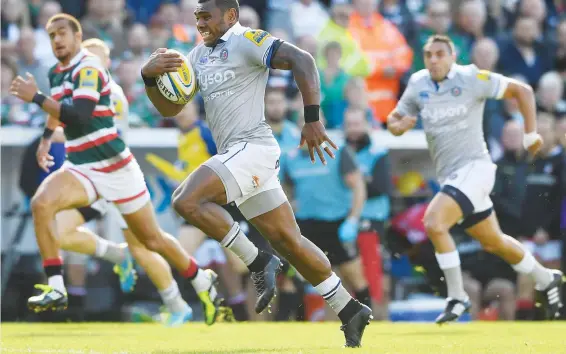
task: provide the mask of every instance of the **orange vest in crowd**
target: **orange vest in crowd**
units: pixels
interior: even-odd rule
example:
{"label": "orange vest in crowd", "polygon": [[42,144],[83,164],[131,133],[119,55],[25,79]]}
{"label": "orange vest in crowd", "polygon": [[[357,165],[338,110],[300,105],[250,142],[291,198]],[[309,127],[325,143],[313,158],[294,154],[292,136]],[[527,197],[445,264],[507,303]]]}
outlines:
{"label": "orange vest in crowd", "polygon": [[[371,67],[371,73],[366,79],[369,103],[376,120],[385,122],[389,113],[395,108],[400,88],[400,79],[411,67],[413,56],[412,50],[401,33],[394,24],[385,19],[378,13],[374,13],[368,22],[359,13],[353,13],[350,19],[349,29],[353,37],[359,44],[363,52],[369,59]],[[389,66],[395,69],[395,76],[387,78],[383,76],[383,70]]]}

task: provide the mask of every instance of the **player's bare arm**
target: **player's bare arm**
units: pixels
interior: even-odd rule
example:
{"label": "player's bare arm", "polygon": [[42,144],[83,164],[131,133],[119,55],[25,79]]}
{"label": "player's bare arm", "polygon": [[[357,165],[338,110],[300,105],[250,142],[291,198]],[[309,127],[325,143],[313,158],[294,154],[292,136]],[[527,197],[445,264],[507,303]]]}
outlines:
{"label": "player's bare arm", "polygon": [[407,131],[413,128],[416,124],[417,118],[412,116],[404,116],[400,114],[396,111],[394,111],[387,117],[387,127],[390,132],[395,136],[401,136]]}
{"label": "player's bare arm", "polygon": [[327,135],[323,124],[319,121],[320,98],[320,81],[314,58],[308,53],[289,43],[283,42],[276,51],[272,59],[271,64],[273,68],[285,70],[291,70],[302,96],[305,109],[305,123],[301,135],[300,147],[307,144],[312,163],[315,163],[314,151],[316,151],[321,161],[326,164],[321,145],[331,158],[334,158],[334,154],[324,142],[328,142],[334,149],[339,149],[336,145]]}
{"label": "player's bare arm", "polygon": [[163,117],[169,117],[175,116],[183,109],[184,105],[176,104],[166,99],[159,91],[155,78],[167,72],[176,72],[181,66],[184,60],[176,53],[167,53],[167,49],[163,48],[159,48],[152,54],[142,68],[141,73],[144,80],[146,93],[153,104]]}
{"label": "player's bare arm", "polygon": [[507,78],[508,82],[508,85],[502,98],[513,98],[517,100],[520,111],[524,119],[524,137],[523,146],[528,150],[531,155],[535,155],[540,149],[543,143],[542,139],[537,132],[536,119],[536,102],[534,93],[532,87],[529,85],[513,79]]}

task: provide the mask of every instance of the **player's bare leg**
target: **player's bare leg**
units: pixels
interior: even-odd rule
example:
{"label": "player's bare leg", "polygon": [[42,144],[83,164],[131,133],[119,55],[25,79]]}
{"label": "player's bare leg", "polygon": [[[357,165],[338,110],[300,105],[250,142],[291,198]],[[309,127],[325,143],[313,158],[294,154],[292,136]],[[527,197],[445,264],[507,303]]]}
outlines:
{"label": "player's bare leg", "polygon": [[[324,253],[308,239],[302,236],[299,228],[296,222],[292,208],[287,200],[282,205],[268,212],[249,220],[263,236],[267,238],[276,251],[287,259],[308,282],[312,284],[338,316],[343,324],[340,329],[344,331],[347,347],[357,347],[361,345],[361,339],[366,326],[373,317],[371,309],[354,299],[343,286],[340,279],[332,270],[330,262]],[[260,194],[243,203],[253,203],[254,198],[259,198]]]}
{"label": "player's bare leg", "polygon": [[142,208],[132,213],[123,215],[124,219],[128,225],[129,228],[141,243],[150,250],[160,254],[179,271],[182,276],[190,280],[198,295],[203,305],[205,316],[205,322],[210,325],[216,321],[216,317],[221,299],[218,298],[215,285],[217,281],[217,275],[211,270],[202,270],[191,256],[185,252],[177,240],[172,236],[161,230],[156,220],[154,210],[152,204],[148,201]]}
{"label": "player's bare leg", "polygon": [[218,241],[225,247],[233,251],[246,265],[252,273],[252,279],[256,288],[258,299],[256,303],[256,312],[261,313],[269,304],[275,295],[275,278],[280,269],[280,263],[279,259],[260,250],[245,236],[231,216],[221,205],[227,204],[227,197],[224,185],[219,176],[209,167],[202,165],[185,180],[173,194],[173,205],[176,211],[180,215],[192,225],[198,228],[207,235]]}
{"label": "player's bare leg", "polygon": [[60,237],[59,241],[61,249],[74,252],[88,255],[103,259],[115,264],[114,271],[118,274],[122,291],[126,293],[133,291],[137,278],[132,258],[127,249],[127,245],[109,241],[97,235],[87,228],[82,226],[86,221],[84,216],[76,209],[70,209],[59,212],[56,217],[58,229]]}
{"label": "player's bare leg", "polygon": [[29,298],[27,307],[36,312],[48,310],[59,310],[67,308],[67,295],[62,274],[62,261],[59,254],[59,246],[56,222],[56,214],[63,210],[85,206],[89,204],[88,195],[80,181],[71,173],[65,170],[58,170],[46,178],[38,189],[31,202],[31,206],[36,236],[43,262],[45,272],[48,278],[48,285],[36,285],[37,288],[43,290],[42,294]]}
{"label": "player's bare leg", "polygon": [[529,275],[536,283],[537,297],[536,301],[538,306],[545,306],[548,318],[553,319],[558,318],[560,310],[563,306],[562,301],[562,294],[563,274],[558,270],[551,270],[541,265],[530,252],[525,249],[522,244],[513,238],[504,234],[501,230],[495,214],[491,213],[486,219],[471,227],[466,230],[469,234],[480,242],[485,250],[499,256],[507,262],[519,273]]}
{"label": "player's bare leg", "polygon": [[425,214],[424,221],[424,225],[428,236],[435,248],[437,261],[445,276],[445,280],[447,288],[448,296],[446,309],[436,319],[437,324],[455,320],[470,309],[471,306],[469,298],[464,289],[462,273],[460,263],[460,258],[454,242],[449,232],[450,228],[462,219],[463,214],[459,205],[452,197],[440,191],[433,199],[430,203]]}
{"label": "player's bare leg", "polygon": [[177,282],[174,280],[170,266],[164,258],[158,254],[147,249],[128,228],[122,231],[130,251],[133,257],[136,261],[145,271],[152,282],[156,287],[168,311],[164,320],[165,324],[172,327],[178,326],[192,319],[193,312],[191,308],[182,298]]}

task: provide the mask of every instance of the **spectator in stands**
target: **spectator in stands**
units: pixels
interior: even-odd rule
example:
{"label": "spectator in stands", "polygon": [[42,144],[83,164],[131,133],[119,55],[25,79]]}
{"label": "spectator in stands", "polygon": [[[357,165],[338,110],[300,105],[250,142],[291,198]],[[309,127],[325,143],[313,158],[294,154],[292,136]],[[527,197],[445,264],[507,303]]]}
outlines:
{"label": "spectator in stands", "polygon": [[[162,1],[158,11],[158,13],[164,22],[165,27],[169,30],[172,29],[175,24],[178,23],[179,19],[180,10],[176,3],[172,1]],[[194,18],[194,12],[193,15]]]}
{"label": "spectator in stands", "polygon": [[289,104],[285,95],[285,91],[282,89],[267,89],[265,96],[265,117],[272,130],[274,135],[280,146],[283,153],[290,150],[296,149],[300,140],[301,133],[298,129],[296,124],[287,119],[288,117]]}
{"label": "spectator in stands", "polygon": [[35,50],[35,58],[47,66],[50,67],[56,64],[57,60],[54,55],[51,46],[50,39],[45,27],[49,19],[56,14],[62,11],[61,7],[57,1],[46,1],[41,6],[38,18],[38,26],[35,30],[36,47]]}
{"label": "spectator in stands", "polygon": [[45,117],[41,109],[38,109],[37,105],[24,102],[18,98],[10,94],[10,88],[12,80],[17,76],[18,68],[9,58],[2,58],[1,65],[1,121],[2,125],[18,125],[38,127],[43,125],[45,121]]}
{"label": "spectator in stands", "polygon": [[267,30],[273,32],[274,29],[280,29],[285,31],[291,35],[293,34],[293,28],[292,23],[293,22],[289,21],[290,15],[289,11],[290,5],[294,0],[266,0],[267,9],[265,13],[264,25]]}
{"label": "spectator in stands", "polygon": [[20,29],[23,26],[31,26],[29,12],[27,9],[27,3],[19,0],[2,0],[1,19],[1,39],[14,43],[19,39]]}
{"label": "spectator in stands", "polygon": [[35,46],[36,48],[35,35],[33,29],[29,27],[23,27],[20,31],[20,36],[17,48],[19,56],[19,75],[25,78],[28,72],[34,76],[39,90],[45,93],[50,93],[50,86],[48,78],[49,67],[35,57]]}
{"label": "spectator in stands", "polygon": [[350,77],[341,69],[339,64],[342,54],[342,50],[339,43],[335,42],[329,42],[324,49],[327,65],[325,69],[320,71],[320,75],[321,93],[323,98],[321,103],[321,107],[326,118],[326,128],[331,129],[339,128],[342,126],[344,107],[346,105],[345,96],[345,88]]}
{"label": "spectator in stands", "polygon": [[456,33],[452,28],[452,23],[450,2],[443,0],[432,0],[428,3],[425,22],[420,30],[414,47],[415,53],[413,71],[424,69],[423,47],[430,35],[437,34],[447,35],[451,38],[455,46],[457,58],[457,62],[462,65],[469,64],[470,60],[470,56],[468,42],[463,36]]}
{"label": "spectator in stands", "polygon": [[[496,143],[491,140],[499,141],[500,139],[505,119],[503,115],[503,106],[501,101],[495,100],[487,100],[485,104],[484,115],[484,134],[489,147]],[[472,47],[472,63],[476,65],[480,70],[494,71],[499,58],[499,50],[496,43],[491,39],[486,37],[477,40]]]}
{"label": "spectator in stands", "polygon": [[354,0],[355,12],[351,15],[349,29],[353,36],[358,42],[364,52],[368,57],[372,66],[371,73],[366,79],[369,101],[375,120],[384,124],[388,115],[394,108],[400,92],[400,79],[410,68],[413,57],[413,52],[403,36],[393,24],[383,18],[377,11],[377,0]]}
{"label": "spectator in stands", "polygon": [[549,71],[542,76],[539,82],[536,94],[538,110],[561,116],[566,114],[566,102],[564,99],[564,83],[561,77],[557,72]]}
{"label": "spectator in stands", "polygon": [[369,75],[371,71],[369,60],[364,54],[356,41],[352,36],[348,29],[350,16],[353,8],[347,3],[337,3],[331,7],[331,17],[327,22],[317,37],[319,44],[319,49],[317,57],[317,63],[319,68],[324,70],[327,64],[324,49],[329,42],[338,42],[342,49],[342,55],[340,61],[340,66],[349,76],[356,76],[365,77]]}
{"label": "spectator in stands", "polygon": [[379,11],[384,18],[396,25],[403,35],[409,45],[413,45],[416,39],[417,31],[417,27],[413,15],[404,1],[396,0],[384,0],[379,3]]}
{"label": "spectator in stands", "polygon": [[505,125],[502,134],[502,143],[504,151],[503,157],[496,161],[498,167],[496,174],[495,183],[492,194],[494,209],[498,217],[501,228],[505,233],[513,237],[518,238],[522,236],[524,232],[522,220],[522,207],[525,193],[526,177],[528,165],[525,158],[525,154],[522,144],[522,140],[523,132],[522,123],[515,120],[508,120]]}
{"label": "spectator in stands", "polygon": [[318,48],[318,43],[315,37],[311,35],[303,35],[305,36],[298,37],[296,42],[298,47],[304,50],[310,54],[314,57],[316,57]]}
{"label": "spectator in stands", "polygon": [[249,27],[253,29],[259,29],[260,27],[260,19],[258,13],[252,7],[243,5],[245,6],[240,6],[240,11],[239,20],[240,24],[245,27]]}
{"label": "spectator in stands", "polygon": [[566,20],[562,20],[557,27],[556,33],[557,43],[556,54],[554,60],[554,70],[558,71],[561,75],[564,81],[566,82]]}
{"label": "spectator in stands", "polygon": [[148,26],[150,39],[150,48],[158,48],[165,47],[170,37],[172,27],[168,27],[168,21],[160,11],[154,15],[152,17]]}
{"label": "spectator in stands", "polygon": [[194,13],[198,0],[182,0],[179,5],[180,13],[177,23],[173,25],[171,35],[167,42],[166,48],[168,48],[177,50],[186,55],[202,40],[200,34],[196,28],[196,20]]}
{"label": "spectator in stands", "polygon": [[487,18],[487,12],[485,3],[481,0],[466,0],[461,3],[458,9],[457,20],[459,33],[465,37],[468,41],[468,51],[472,47],[475,41],[484,37],[485,35],[484,31]]}
{"label": "spectator in stands", "polygon": [[150,45],[149,33],[145,25],[138,23],[132,25],[128,31],[127,36],[128,48],[121,57],[128,60],[137,61],[141,67],[146,59],[150,56],[152,51]]}
{"label": "spectator in stands", "polygon": [[139,62],[130,60],[123,60],[119,65],[116,72],[116,76],[130,104],[129,111],[129,123],[131,127],[141,126],[156,127],[160,121],[160,115],[144,93],[145,87],[139,73]]}
{"label": "spectator in stands", "polygon": [[527,17],[522,17],[516,20],[513,30],[513,34],[511,38],[503,39],[500,44],[500,51],[506,55],[501,56],[498,65],[499,70],[504,74],[509,75],[520,75],[526,78],[529,84],[535,89],[542,75],[552,68],[552,59],[548,50],[541,44],[536,41],[539,31],[535,20]]}
{"label": "spectator in stands", "polygon": [[556,24],[552,22],[555,22],[548,16],[547,8],[545,0],[521,0],[518,5],[518,15],[534,19],[537,25],[539,32],[540,39],[545,42],[550,41],[551,37],[551,31],[553,31]]}
{"label": "spectator in stands", "polygon": [[525,201],[523,205],[522,219],[524,220],[525,232],[526,237],[532,237],[531,249],[545,267],[560,268],[561,256],[561,217],[562,201],[565,195],[566,187],[566,161],[564,157],[564,151],[558,143],[555,131],[555,119],[553,115],[546,113],[538,113],[537,130],[545,142],[532,164],[527,175],[526,184]]}
{"label": "spectator in stands", "polygon": [[328,20],[329,16],[325,8],[320,3],[318,0],[295,0],[290,6],[289,11],[290,21],[292,24],[294,37],[297,38],[308,35],[313,36],[317,36]]}
{"label": "spectator in stands", "polygon": [[112,57],[120,56],[126,48],[126,40],[121,23],[116,20],[116,14],[112,13],[113,5],[111,0],[88,0],[87,7],[87,15],[82,19],[81,23],[83,31],[83,39],[98,38],[104,41],[110,48]]}
{"label": "spectator in stands", "polygon": [[381,127],[381,122],[376,122],[373,118],[373,113],[369,104],[368,93],[366,89],[366,85],[364,80],[360,78],[351,78],[348,82],[345,89],[345,94],[346,104],[343,108],[342,115],[344,115],[346,109],[350,108],[354,108],[362,110],[366,113],[366,119],[370,122],[372,126]]}

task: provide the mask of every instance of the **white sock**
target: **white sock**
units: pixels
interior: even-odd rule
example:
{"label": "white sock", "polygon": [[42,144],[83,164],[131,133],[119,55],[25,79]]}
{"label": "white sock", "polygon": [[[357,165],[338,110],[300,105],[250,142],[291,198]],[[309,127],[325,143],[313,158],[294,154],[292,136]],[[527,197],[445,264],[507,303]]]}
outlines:
{"label": "white sock", "polygon": [[62,293],[66,293],[66,288],[65,288],[63,276],[59,274],[59,275],[50,276],[48,279],[48,285],[54,289]]}
{"label": "white sock", "polygon": [[161,297],[163,302],[168,309],[170,313],[174,313],[181,312],[188,306],[181,296],[177,283],[174,280],[169,287],[163,290],[159,291]]}
{"label": "white sock", "polygon": [[102,238],[98,237],[96,240],[96,245],[95,256],[103,259],[115,264],[119,264],[124,261],[126,257],[125,248],[115,243],[106,240]]}
{"label": "white sock", "polygon": [[435,253],[436,258],[440,268],[444,273],[448,296],[450,298],[461,300],[466,300],[468,297],[464,289],[459,254],[457,250],[446,253]]}
{"label": "white sock", "polygon": [[246,236],[241,230],[238,223],[236,221],[228,233],[224,238],[221,243],[222,246],[227,248],[231,250],[235,254],[248,266],[255,260],[258,255],[259,250]]}
{"label": "white sock", "polygon": [[191,281],[191,283],[195,290],[196,290],[197,294],[206,291],[208,291],[211,286],[211,280],[207,274],[203,270],[199,268],[197,271],[196,275]]}
{"label": "white sock", "polygon": [[536,284],[535,288],[540,291],[546,289],[553,279],[553,275],[551,271],[540,264],[534,257],[530,252],[523,248],[525,254],[522,260],[518,263],[512,266],[516,272],[529,275],[535,280]]}
{"label": "white sock", "polygon": [[317,291],[325,300],[328,304],[334,311],[337,315],[345,307],[352,298],[352,297],[343,286],[340,280],[337,275],[333,272],[331,276],[315,287]]}

